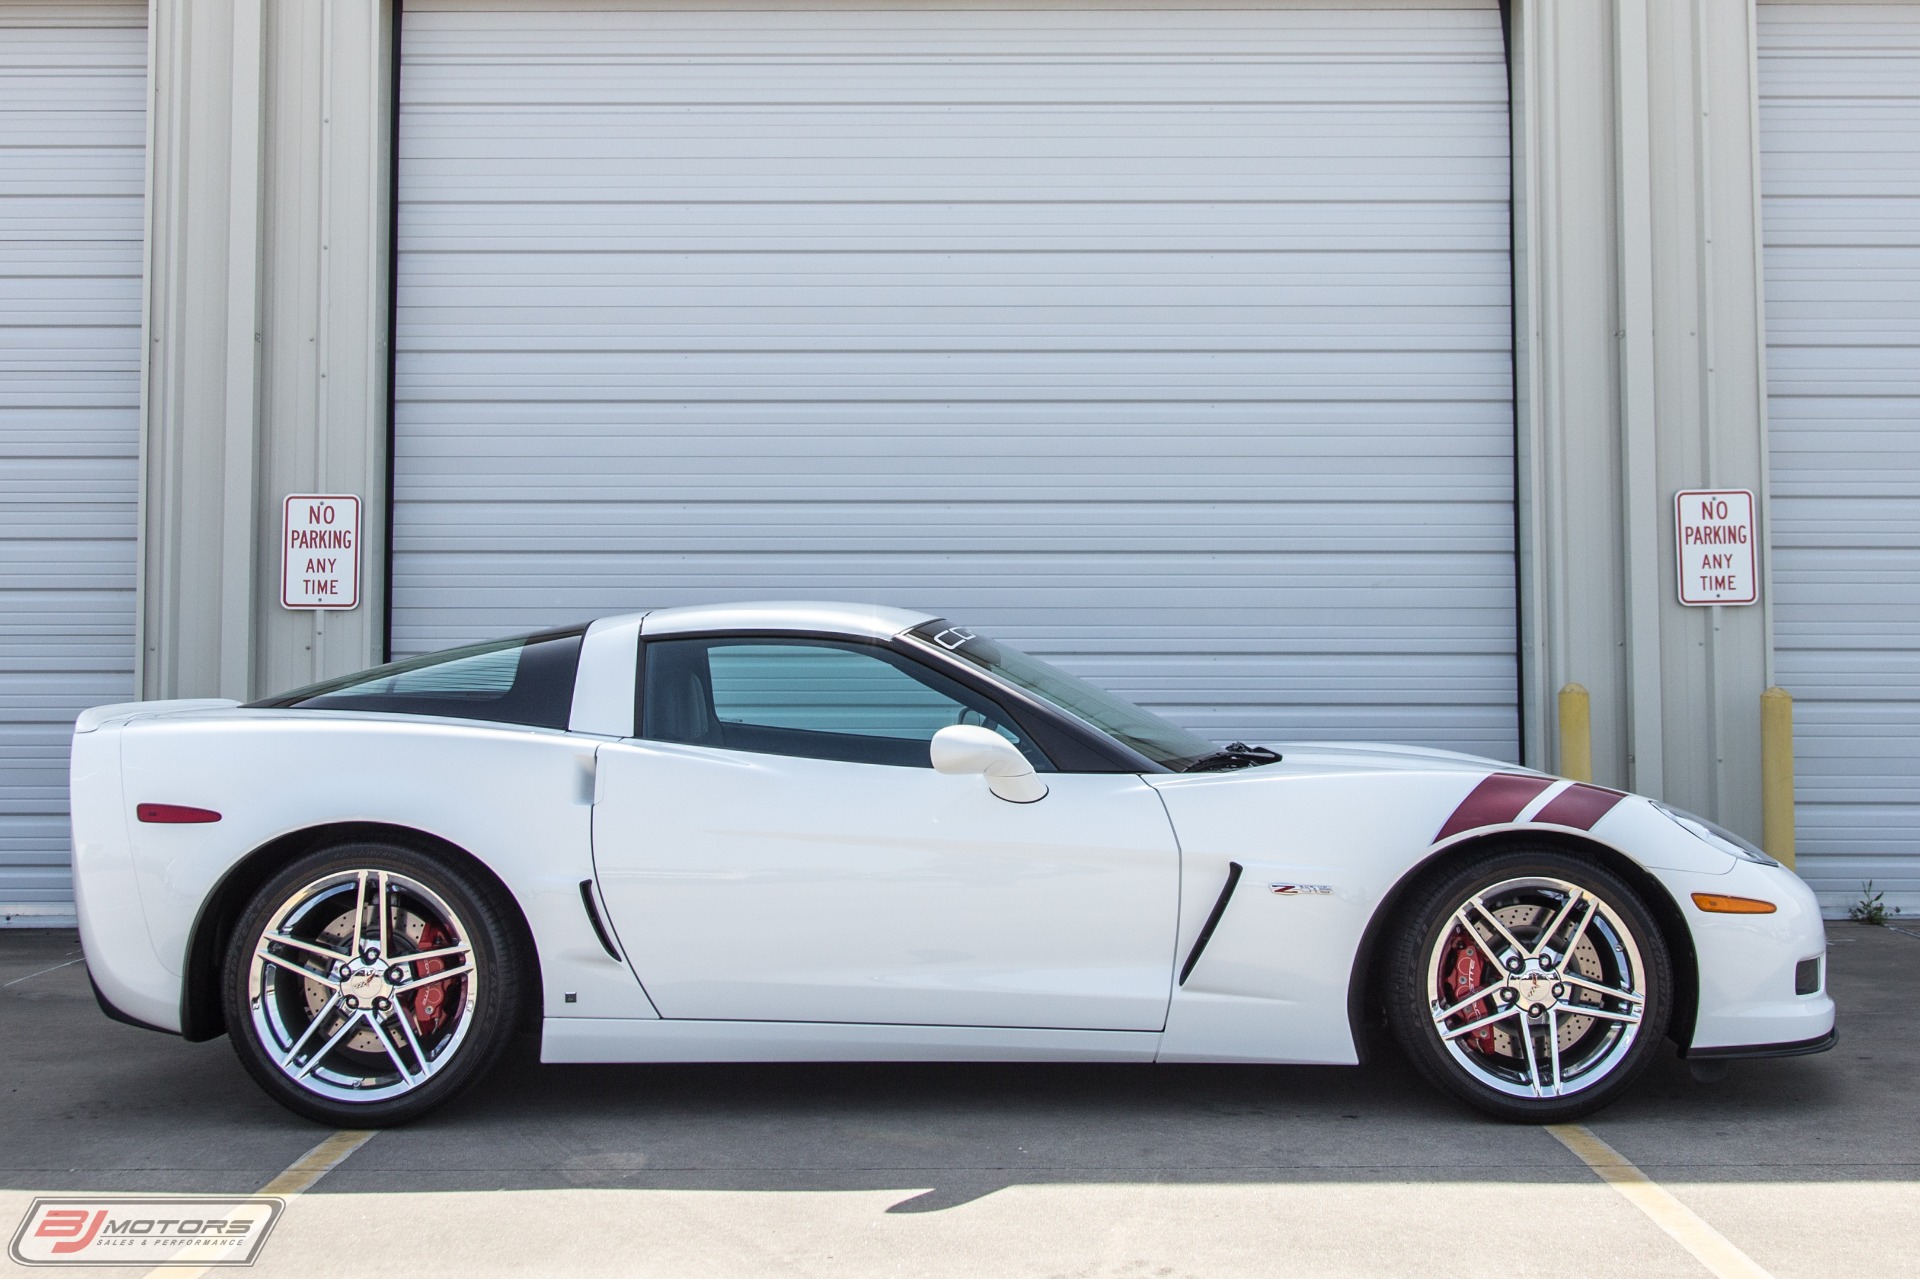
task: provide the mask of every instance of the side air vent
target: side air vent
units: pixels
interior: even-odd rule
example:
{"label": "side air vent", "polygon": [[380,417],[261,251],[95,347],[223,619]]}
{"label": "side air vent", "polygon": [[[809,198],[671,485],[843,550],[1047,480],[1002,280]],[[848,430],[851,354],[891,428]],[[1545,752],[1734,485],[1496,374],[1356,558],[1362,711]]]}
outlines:
{"label": "side air vent", "polygon": [[1231,861],[1223,887],[1209,915],[1205,921],[1179,974],[1178,984],[1184,986],[1208,944],[1234,892],[1243,871],[1242,865]]}
{"label": "side air vent", "polygon": [[603,921],[597,905],[592,879],[580,881],[579,890],[585,912],[595,934],[608,955],[616,962],[621,962],[621,958]]}

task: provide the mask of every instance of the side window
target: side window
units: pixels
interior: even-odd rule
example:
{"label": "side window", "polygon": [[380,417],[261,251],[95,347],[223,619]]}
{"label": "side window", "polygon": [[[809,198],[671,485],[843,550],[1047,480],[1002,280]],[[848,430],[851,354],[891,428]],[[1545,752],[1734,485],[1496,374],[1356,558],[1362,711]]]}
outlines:
{"label": "side window", "polygon": [[1048,762],[993,702],[899,655],[871,646],[823,640],[730,638],[648,641],[641,709],[644,738],[761,753],[912,767],[930,767],[928,744],[940,729],[957,724],[985,725],[1014,742],[1042,769]]}
{"label": "side window", "polygon": [[570,721],[573,690],[583,631],[571,631],[493,642],[421,656],[322,683],[252,704],[257,707],[374,711],[451,717],[564,729]]}

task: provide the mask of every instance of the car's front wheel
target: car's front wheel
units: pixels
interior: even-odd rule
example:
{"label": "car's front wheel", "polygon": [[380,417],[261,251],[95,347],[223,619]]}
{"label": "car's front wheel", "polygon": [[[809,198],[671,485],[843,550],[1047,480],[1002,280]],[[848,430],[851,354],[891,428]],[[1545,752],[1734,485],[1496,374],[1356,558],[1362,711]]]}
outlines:
{"label": "car's front wheel", "polygon": [[234,930],[223,977],[228,1033],[243,1064],[269,1094],[298,1114],[339,1127],[375,1127],[408,1121],[450,1100],[490,1068],[511,1037],[521,986],[512,933],[490,894],[459,870],[409,847],[366,842],[315,852],[290,864],[255,892]]}
{"label": "car's front wheel", "polygon": [[1422,1075],[1497,1118],[1526,1122],[1568,1121],[1607,1105],[1645,1069],[1665,1035],[1672,995],[1671,966],[1665,942],[1643,901],[1621,878],[1596,862],[1552,848],[1516,848],[1454,868],[1415,891],[1390,957],[1389,1015],[1396,1037]]}

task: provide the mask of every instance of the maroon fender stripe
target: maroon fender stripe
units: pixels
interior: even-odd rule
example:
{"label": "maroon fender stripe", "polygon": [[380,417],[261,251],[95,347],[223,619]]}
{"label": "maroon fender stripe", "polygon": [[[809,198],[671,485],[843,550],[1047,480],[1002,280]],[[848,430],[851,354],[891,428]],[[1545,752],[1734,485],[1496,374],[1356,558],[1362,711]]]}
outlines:
{"label": "maroon fender stripe", "polygon": [[1624,793],[1585,783],[1576,783],[1552,799],[1533,819],[1538,822],[1559,825],[1581,830],[1589,830],[1624,797]]}
{"label": "maroon fender stripe", "polygon": [[1494,773],[1484,778],[1460,803],[1435,837],[1435,842],[1443,841],[1457,834],[1482,827],[1512,822],[1527,805],[1543,791],[1554,784],[1554,779],[1522,775]]}
{"label": "maroon fender stripe", "polygon": [[180,824],[201,824],[221,821],[221,814],[212,810],[182,805],[154,803],[139,803],[136,807],[136,818],[143,823]]}

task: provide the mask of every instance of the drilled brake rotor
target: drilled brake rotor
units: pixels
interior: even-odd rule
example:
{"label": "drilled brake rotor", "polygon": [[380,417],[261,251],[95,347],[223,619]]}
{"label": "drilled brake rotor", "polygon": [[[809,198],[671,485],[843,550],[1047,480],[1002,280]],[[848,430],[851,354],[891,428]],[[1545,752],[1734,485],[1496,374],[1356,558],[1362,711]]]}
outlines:
{"label": "drilled brake rotor", "polygon": [[[1524,940],[1532,937],[1538,928],[1546,922],[1546,908],[1541,905],[1518,903],[1496,909],[1492,913],[1514,935]],[[1582,934],[1571,954],[1572,964],[1579,974],[1591,980],[1600,981],[1604,974],[1598,951],[1590,936]],[[1569,1050],[1593,1025],[1594,1018],[1567,1014],[1558,1019],[1558,1041],[1561,1052]],[[1514,1043],[1512,1035],[1503,1022],[1492,1027],[1494,1050],[1499,1054],[1517,1058],[1521,1055]],[[1572,997],[1574,1002],[1600,1004],[1600,995],[1578,989]],[[1483,938],[1493,945],[1497,939],[1494,931],[1483,924],[1477,926]]]}
{"label": "drilled brake rotor", "polygon": [[[393,943],[394,959],[404,959],[404,952],[421,949],[421,939],[428,921],[402,907],[396,911],[394,922],[398,927],[398,932],[390,931],[389,937]],[[320,932],[320,941],[349,950],[355,922],[352,912],[348,910]],[[333,992],[313,979],[303,983],[304,1002],[310,1017],[318,1017]],[[343,1046],[353,1051],[368,1053],[382,1053],[383,1047],[371,1028],[363,1028],[347,1039]]]}

